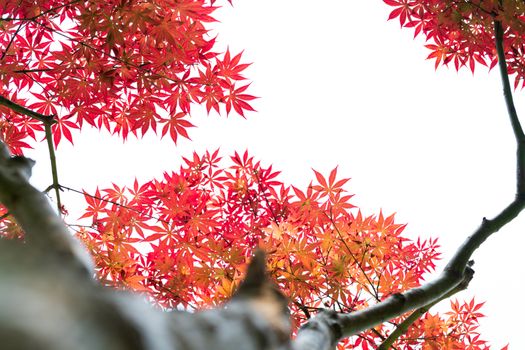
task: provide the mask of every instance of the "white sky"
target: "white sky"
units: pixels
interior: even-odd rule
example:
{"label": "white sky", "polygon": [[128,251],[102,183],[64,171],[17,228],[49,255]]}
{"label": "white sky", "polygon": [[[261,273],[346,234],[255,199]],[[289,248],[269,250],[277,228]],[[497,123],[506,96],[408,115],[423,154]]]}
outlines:
{"label": "white sky", "polygon": [[[253,103],[259,113],[247,113],[247,121],[233,114],[228,118],[207,117],[203,109],[194,108],[192,122],[198,126],[189,133],[194,141],[183,140],[176,148],[168,139],[160,141],[153,135],[123,144],[121,140],[90,130],[76,136],[74,148],[64,142],[58,149],[59,175],[61,184],[93,191],[95,186],[108,187],[112,182],[130,186],[135,177],[143,181],[179,167],[180,156],[221,147],[223,157],[247,149],[252,155],[282,171],[281,181],[305,187],[313,177],[312,168],[326,173],[338,164],[340,177],[352,177],[346,188],[356,195],[353,202],[367,214],[397,212],[397,222],[409,224],[405,232],[412,237],[439,236],[445,261],[456,248],[480,223],[484,216],[491,218],[513,199],[514,191],[514,141],[504,104],[498,72],[479,67],[474,77],[467,69],[457,74],[452,67],[434,70],[434,62],[424,60],[429,53],[420,39],[412,40],[413,31],[399,28],[399,22],[386,22],[390,8],[381,1],[326,0],[322,1],[276,0],[257,1],[234,0],[234,7],[226,6],[216,13],[219,44],[235,53],[245,49],[244,62],[255,62],[246,74],[252,82],[251,93],[262,98]],[[474,256],[476,274],[468,291],[458,294],[459,298],[487,301],[482,311],[489,317],[482,320],[482,335],[498,349],[510,341],[512,349],[525,348],[519,316],[525,314],[525,307],[520,295],[524,288],[521,254],[525,243],[525,214],[493,236]],[[46,147],[42,142],[30,155],[38,161],[34,171],[34,183],[44,189],[51,183]],[[68,207],[85,206],[81,196],[65,194]],[[518,113],[525,113],[525,91],[518,91],[515,97]]]}

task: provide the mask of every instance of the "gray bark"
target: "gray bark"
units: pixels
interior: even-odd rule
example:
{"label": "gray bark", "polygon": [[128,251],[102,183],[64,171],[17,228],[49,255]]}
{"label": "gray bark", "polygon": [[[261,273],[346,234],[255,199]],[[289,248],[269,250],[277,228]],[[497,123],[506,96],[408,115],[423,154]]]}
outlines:
{"label": "gray bark", "polygon": [[0,152],[0,199],[25,232],[25,242],[4,239],[0,239],[0,329],[1,348],[8,350],[30,349],[55,350],[106,350],[231,349],[286,349],[289,345],[289,325],[285,299],[265,277],[264,258],[259,254],[251,265],[246,281],[240,288],[237,295],[223,307],[213,310],[196,313],[162,311],[148,304],[144,297],[103,287],[94,280],[93,266],[86,250],[70,233],[51,207],[45,195],[33,188],[28,182],[32,163],[20,157],[10,157],[3,143]]}

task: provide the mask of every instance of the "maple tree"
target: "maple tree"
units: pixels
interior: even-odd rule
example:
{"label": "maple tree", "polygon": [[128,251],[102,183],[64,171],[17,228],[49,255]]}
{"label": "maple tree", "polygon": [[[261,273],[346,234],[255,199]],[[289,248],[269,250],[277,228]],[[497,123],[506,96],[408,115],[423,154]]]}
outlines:
{"label": "maple tree", "polygon": [[[326,309],[351,317],[367,310],[378,310],[388,322],[377,322],[355,330],[344,323],[339,348],[452,349],[490,349],[477,330],[483,302],[452,300],[447,314],[427,312],[433,304],[467,287],[472,273],[468,259],[485,238],[516,216],[524,205],[525,171],[518,171],[517,199],[496,218],[483,221],[483,225],[450,262],[436,291],[424,283],[425,274],[433,271],[439,255],[437,238],[410,240],[403,236],[404,225],[396,223],[393,215],[366,215],[354,206],[345,187],[348,179],[338,177],[336,167],[326,176],[314,170],[314,181],[304,189],[280,182],[279,172],[244,151],[224,159],[218,150],[192,154],[178,170],[167,170],[162,178],[126,186],[121,184],[89,192],[60,185],[56,170],[54,150],[64,139],[73,143],[76,129],[90,125],[124,138],[158,131],[176,142],[180,137],[189,138],[191,105],[203,104],[208,112],[233,111],[243,117],[246,111],[254,111],[243,72],[250,64],[242,62],[242,53],[215,52],[215,39],[207,35],[216,5],[214,0],[141,1],[0,1],[2,12],[0,27],[0,114],[0,139],[18,156],[36,140],[47,139],[53,171],[53,185],[59,212],[67,211],[60,201],[60,189],[83,193],[87,207],[78,226],[71,227],[87,247],[95,262],[97,275],[103,285],[145,293],[155,303],[167,309],[195,310],[220,304],[230,299],[241,283],[246,266],[257,246],[268,252],[267,270],[289,300],[294,333],[300,324],[309,324]],[[516,74],[515,86],[525,85],[521,43],[525,34],[523,1],[485,1],[383,0],[393,8],[389,19],[399,18],[400,24],[426,36],[436,66],[453,62],[456,69],[467,66],[473,71],[477,63],[493,68],[499,61],[513,128],[520,148],[525,138],[513,106],[507,75]],[[1,229],[4,237],[23,238],[24,234],[7,208],[2,209]],[[525,152],[518,149],[518,169],[525,169]],[[404,312],[420,307],[412,314]]]}

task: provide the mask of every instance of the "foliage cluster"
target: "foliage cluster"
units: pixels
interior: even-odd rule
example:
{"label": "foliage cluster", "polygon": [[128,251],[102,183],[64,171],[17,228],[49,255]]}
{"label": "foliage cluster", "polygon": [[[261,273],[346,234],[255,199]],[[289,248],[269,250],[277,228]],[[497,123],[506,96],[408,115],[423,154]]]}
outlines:
{"label": "foliage cluster", "polygon": [[[344,312],[362,309],[395,293],[421,285],[425,273],[433,270],[439,257],[437,239],[411,241],[402,235],[404,226],[394,222],[394,215],[364,215],[353,204],[345,186],[348,180],[337,178],[337,167],[326,176],[314,170],[315,180],[304,189],[282,183],[272,166],[264,166],[246,152],[222,161],[219,150],[185,158],[181,169],[166,172],[162,178],[128,186],[120,185],[83,193],[88,205],[81,219],[89,220],[89,225],[72,227],[89,248],[97,265],[98,277],[107,285],[144,292],[162,307],[195,309],[218,304],[230,297],[239,283],[249,256],[258,245],[269,253],[268,270],[289,299],[296,327],[322,307]],[[161,136],[169,135],[173,141],[189,136],[191,104],[202,104],[209,111],[243,114],[253,110],[243,74],[249,64],[241,62],[241,54],[219,53],[214,49],[215,39],[207,35],[216,5],[213,0],[139,0],[5,1],[0,2],[0,93],[7,99],[52,119],[52,139],[56,148],[63,138],[73,143],[73,130],[89,125],[105,129],[126,139],[130,133],[138,137],[159,128]],[[468,65],[473,72],[476,63],[493,66],[497,63],[492,27],[495,18],[505,25],[504,41],[511,73],[517,73],[516,85],[525,84],[522,41],[523,25],[524,2],[514,1],[383,0],[394,8],[390,16],[434,42],[427,45],[437,65],[453,62],[456,68]],[[449,314],[425,314],[395,343],[395,349],[490,349],[477,332],[480,304],[472,300],[466,303],[452,302]],[[43,121],[18,113],[4,105],[0,107],[0,137],[18,154],[43,135]],[[381,343],[405,316],[401,316],[389,323],[343,341],[340,347],[370,349]],[[4,237],[23,237],[21,232],[4,209],[0,224]]]}

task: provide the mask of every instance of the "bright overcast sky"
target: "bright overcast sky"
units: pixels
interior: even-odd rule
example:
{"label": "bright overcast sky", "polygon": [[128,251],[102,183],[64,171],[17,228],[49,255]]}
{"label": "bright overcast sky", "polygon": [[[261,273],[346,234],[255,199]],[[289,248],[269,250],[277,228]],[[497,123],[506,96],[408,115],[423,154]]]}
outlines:
{"label": "bright overcast sky", "polygon": [[[221,147],[223,156],[246,149],[259,160],[282,171],[282,181],[305,187],[313,177],[312,168],[326,173],[338,164],[340,177],[352,177],[346,188],[356,195],[353,202],[367,214],[397,212],[397,222],[408,223],[406,234],[412,237],[439,237],[445,259],[449,258],[459,244],[480,224],[483,217],[491,218],[513,199],[515,179],[514,170],[514,142],[503,99],[497,70],[490,72],[480,67],[474,76],[467,69],[457,73],[451,68],[434,69],[434,62],[424,60],[429,53],[420,40],[413,40],[413,31],[399,28],[399,22],[386,21],[390,8],[380,1],[326,0],[322,1],[276,0],[257,1],[234,0],[234,8],[227,5],[216,13],[219,45],[224,48],[228,45],[233,54],[245,49],[244,60],[253,64],[246,74],[252,82],[251,93],[261,97],[253,103],[258,113],[248,113],[246,120],[231,114],[229,118],[207,117],[203,109],[195,108],[192,121],[199,127],[190,132],[193,141],[182,140],[176,148],[168,140],[158,141],[154,135],[122,144],[122,140],[94,132],[85,132],[76,138],[74,148],[64,143],[59,146],[58,154],[60,183],[68,186],[92,190],[98,185],[104,188],[114,182],[120,185],[131,185],[134,178],[144,181],[179,167],[180,156]],[[522,217],[495,234],[474,256],[476,273],[468,291],[458,294],[458,298],[486,301],[483,311],[488,317],[482,320],[483,337],[499,349],[510,340],[512,350],[525,348],[520,319],[525,312],[525,306],[520,296],[525,287],[521,256],[525,242],[525,213]],[[40,161],[34,170],[34,183],[43,188],[51,183],[45,144],[40,144],[32,156]],[[516,98],[517,109],[525,123],[525,91],[518,91]],[[66,197],[66,205],[85,204],[79,196]]]}

